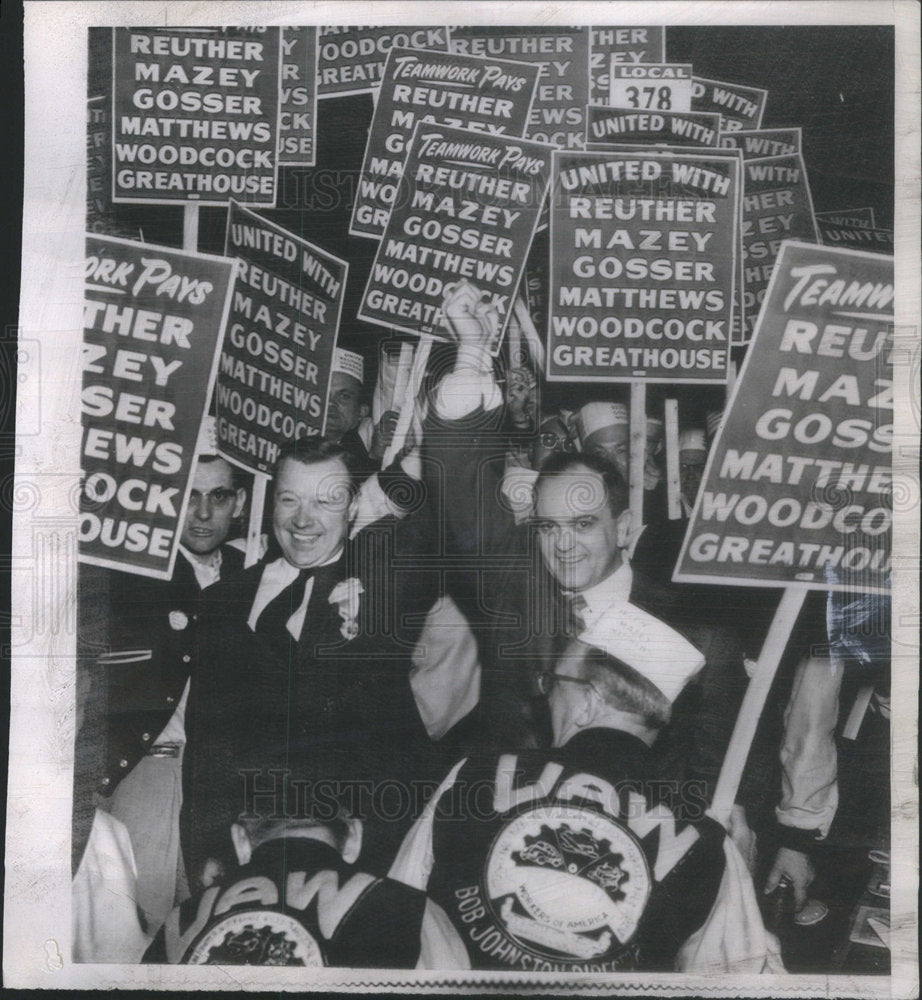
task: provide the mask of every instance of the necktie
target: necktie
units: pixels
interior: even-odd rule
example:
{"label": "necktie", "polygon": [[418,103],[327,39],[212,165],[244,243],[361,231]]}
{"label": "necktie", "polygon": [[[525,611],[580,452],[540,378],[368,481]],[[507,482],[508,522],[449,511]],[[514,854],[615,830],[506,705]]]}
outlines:
{"label": "necktie", "polygon": [[303,601],[307,584],[313,576],[313,570],[301,570],[296,578],[268,603],[260,615],[256,623],[256,633],[271,639],[289,641],[292,637],[287,628],[287,622],[298,609]]}
{"label": "necktie", "polygon": [[585,612],[588,606],[584,597],[579,593],[564,593],[565,603],[564,632],[570,638],[579,638],[586,628]]}

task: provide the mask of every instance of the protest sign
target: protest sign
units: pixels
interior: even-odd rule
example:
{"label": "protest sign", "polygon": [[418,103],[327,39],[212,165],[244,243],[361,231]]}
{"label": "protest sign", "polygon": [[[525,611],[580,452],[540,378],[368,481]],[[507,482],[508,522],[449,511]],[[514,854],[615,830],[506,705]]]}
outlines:
{"label": "protest sign", "polygon": [[117,223],[111,197],[111,100],[106,94],[87,99],[87,218],[86,231],[115,236],[136,237],[137,233],[131,233],[127,227]]}
{"label": "protest sign", "polygon": [[610,70],[611,84],[609,98],[609,106],[628,108],[633,110],[690,112],[691,108],[692,86],[692,64],[669,64],[665,63],[629,65],[613,63]]}
{"label": "protest sign", "polygon": [[662,63],[665,58],[665,26],[600,27],[590,28],[590,101],[594,104],[609,104],[611,82],[610,71],[612,65],[647,63]]}
{"label": "protest sign", "polygon": [[584,144],[585,111],[589,98],[589,28],[562,28],[544,26],[526,28],[504,27],[455,27],[450,32],[450,51],[471,55],[508,58],[541,65],[539,80],[525,133],[526,138],[564,148],[582,148]]}
{"label": "protest sign", "polygon": [[196,444],[214,384],[218,353],[227,317],[234,277],[232,263],[220,257],[183,252],[111,237],[86,235],[82,410],[82,480],[78,537],[80,561],[161,579],[170,579],[184,520]]}
{"label": "protest sign", "polygon": [[[742,208],[740,199],[739,210],[739,217],[734,224],[737,243],[737,276],[733,296],[734,304],[731,327],[731,343],[741,342],[745,318],[742,227]],[[605,151],[627,153],[637,151],[640,144],[633,144],[629,142],[587,142],[587,149],[594,151]],[[729,159],[737,162],[741,179],[743,159],[741,150],[723,147],[707,147],[708,156]],[[689,147],[674,144],[666,145],[643,144],[645,154],[654,157],[662,154],[688,152]],[[691,113],[682,117],[700,117],[701,113]],[[588,109],[592,114],[594,109]]]}
{"label": "protest sign", "polygon": [[890,571],[893,295],[893,259],[878,255],[786,241],[782,246],[749,350],[710,456],[673,580],[871,592],[886,591]]}
{"label": "protest sign", "polygon": [[548,379],[559,381],[632,381],[711,383],[726,382],[734,291],[738,268],[739,159],[716,155],[709,151],[676,153],[627,147],[627,152],[554,153],[550,243],[551,247],[550,322],[548,332]]}
{"label": "protest sign", "polygon": [[743,166],[742,230],[744,269],[744,299],[746,315],[740,338],[741,342],[749,341],[773,269],[776,256],[783,240],[797,239],[809,242],[818,242],[811,197],[802,154],[750,160]]}
{"label": "protest sign", "polygon": [[532,141],[419,122],[416,127],[406,164],[407,197],[394,206],[372,268],[358,315],[359,319],[411,333],[446,337],[441,308],[446,286],[462,278],[468,278],[487,294],[501,316],[501,324],[491,350],[497,354],[519,284],[550,176],[550,148]]}
{"label": "protest sign", "polygon": [[255,472],[269,473],[282,444],[322,433],[332,360],[346,284],[347,263],[233,202],[228,215],[225,254],[237,258],[238,281],[221,358],[217,390],[218,449],[229,461]]}
{"label": "protest sign", "polygon": [[737,148],[741,150],[744,160],[774,156],[798,154],[802,151],[801,129],[799,128],[750,129],[731,131],[724,131],[720,137],[720,146],[727,148]]}
{"label": "protest sign", "polygon": [[871,250],[877,253],[892,254],[894,250],[893,232],[889,230],[842,225],[817,217],[816,222],[820,240],[825,246],[837,246]]}
{"label": "protest sign", "polygon": [[284,27],[282,32],[281,107],[279,122],[279,166],[314,166],[316,161],[317,77],[317,27]]}
{"label": "protest sign", "polygon": [[113,51],[113,201],[151,204],[192,202],[203,205],[227,205],[232,198],[252,205],[274,206],[276,194],[281,61],[279,28],[175,29],[114,29]]}
{"label": "protest sign", "polygon": [[874,209],[870,207],[832,211],[815,212],[815,217],[818,221],[822,219],[835,224],[856,228],[876,228]]}
{"label": "protest sign", "polygon": [[748,129],[760,129],[767,96],[766,90],[722,82],[698,77],[694,77],[692,87],[691,110],[720,113],[722,120],[722,131],[727,132]]}
{"label": "protest sign", "polygon": [[448,28],[444,26],[388,27],[333,26],[320,28],[319,50],[318,95],[322,99],[375,91],[381,81],[387,55],[393,47],[448,51]]}
{"label": "protest sign", "polygon": [[400,202],[406,202],[406,186],[400,184],[408,145],[417,121],[474,129],[496,135],[523,136],[540,69],[539,65],[455,54],[395,48],[389,53],[370,129],[349,232],[353,235],[381,238],[387,224],[389,211],[400,191]]}
{"label": "protest sign", "polygon": [[586,144],[601,146],[606,143],[664,145],[674,147],[718,147],[720,116],[714,113],[672,112],[643,112],[621,107],[589,106],[587,110]]}

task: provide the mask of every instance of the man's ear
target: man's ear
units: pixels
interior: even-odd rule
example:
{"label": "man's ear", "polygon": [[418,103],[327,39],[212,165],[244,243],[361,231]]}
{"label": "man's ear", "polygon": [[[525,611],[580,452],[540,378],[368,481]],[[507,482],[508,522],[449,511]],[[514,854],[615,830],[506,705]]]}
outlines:
{"label": "man's ear", "polygon": [[616,537],[617,545],[621,548],[625,548],[629,545],[630,536],[633,524],[633,519],[631,510],[627,509],[618,516],[616,523]]}
{"label": "man's ear", "polygon": [[363,825],[361,820],[356,818],[347,819],[348,831],[342,850],[342,854],[344,861],[348,864],[354,864],[360,855],[363,839]]}
{"label": "man's ear", "polygon": [[236,489],[236,498],[232,515],[232,519],[236,519],[242,513],[247,497],[246,490],[242,488]]}
{"label": "man's ear", "polygon": [[233,844],[238,861],[241,866],[246,865],[250,860],[252,853],[252,847],[248,836],[242,825],[235,823],[231,827],[230,831]]}

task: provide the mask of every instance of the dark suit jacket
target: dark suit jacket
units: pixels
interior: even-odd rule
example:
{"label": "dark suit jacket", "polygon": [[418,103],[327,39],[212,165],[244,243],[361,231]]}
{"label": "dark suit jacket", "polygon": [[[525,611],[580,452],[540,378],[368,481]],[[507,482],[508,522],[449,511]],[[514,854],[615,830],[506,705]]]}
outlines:
{"label": "dark suit jacket", "polygon": [[[336,564],[317,570],[299,642],[281,627],[271,636],[250,630],[247,621],[266,563],[253,567],[232,583],[216,585],[207,592],[207,626],[202,636],[202,666],[193,679],[196,710],[191,725],[198,750],[192,781],[193,866],[227,848],[226,831],[244,806],[244,782],[237,771],[260,760],[266,768],[283,767],[291,752],[302,758],[340,749],[365,753],[368,781],[410,779],[421,767],[429,744],[409,686],[409,659],[423,619],[412,612],[425,600],[425,576],[411,572],[412,555],[419,540],[412,525],[386,519],[361,532]],[[342,636],[343,619],[329,597],[336,584],[357,577],[362,585],[355,639]],[[297,608],[303,589],[291,600]],[[259,782],[272,784],[267,774]]]}

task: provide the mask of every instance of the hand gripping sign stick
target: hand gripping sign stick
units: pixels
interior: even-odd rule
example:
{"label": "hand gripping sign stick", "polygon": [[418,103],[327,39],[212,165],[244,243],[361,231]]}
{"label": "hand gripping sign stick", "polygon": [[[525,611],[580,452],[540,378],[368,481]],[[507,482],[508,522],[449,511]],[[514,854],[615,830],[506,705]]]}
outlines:
{"label": "hand gripping sign stick", "polygon": [[789,587],[784,590],[739,712],[720,773],[709,813],[714,818],[726,826],[728,822],[758,723],[780,662],[806,595],[806,589]]}

